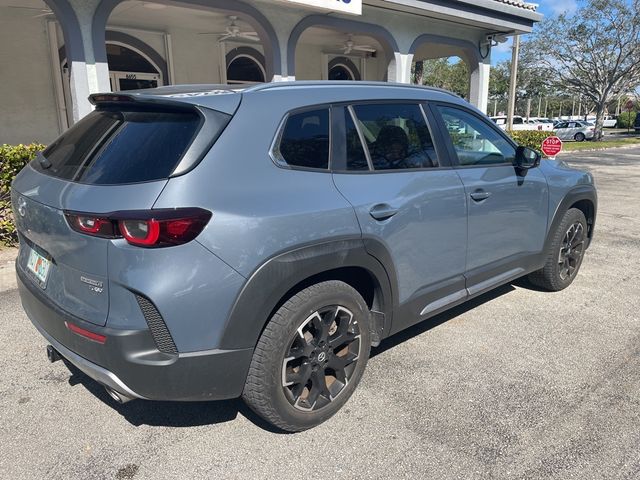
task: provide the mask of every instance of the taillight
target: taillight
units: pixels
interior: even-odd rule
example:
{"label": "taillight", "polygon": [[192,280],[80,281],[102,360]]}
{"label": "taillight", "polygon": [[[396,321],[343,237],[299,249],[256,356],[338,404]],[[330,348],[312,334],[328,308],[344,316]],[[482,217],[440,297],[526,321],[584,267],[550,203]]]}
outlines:
{"label": "taillight", "polygon": [[136,245],[149,246],[156,244],[159,238],[160,230],[160,223],[154,219],[150,219],[148,220],[123,220],[119,221],[119,228],[121,233],[128,242]]}
{"label": "taillight", "polygon": [[66,216],[68,222],[72,229],[78,232],[100,237],[111,238],[115,236],[114,226],[112,221],[108,218],[90,215],[72,214],[67,213]]}
{"label": "taillight", "polygon": [[187,243],[197,237],[207,224],[211,217],[211,212],[196,208],[186,208],[182,209],[163,209],[157,210],[116,212],[105,215],[95,215],[72,212],[66,212],[65,215],[70,226],[76,231],[84,234],[106,238],[117,238],[124,237],[130,244],[143,247],[163,247]]}

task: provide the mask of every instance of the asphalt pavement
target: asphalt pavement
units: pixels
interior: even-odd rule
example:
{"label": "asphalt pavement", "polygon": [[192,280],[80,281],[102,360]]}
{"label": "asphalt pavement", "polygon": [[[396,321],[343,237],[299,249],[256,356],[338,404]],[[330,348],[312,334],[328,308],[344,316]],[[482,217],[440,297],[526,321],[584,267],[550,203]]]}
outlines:
{"label": "asphalt pavement", "polygon": [[375,350],[359,388],[343,410],[325,424],[297,435],[273,432],[238,401],[182,404],[136,401],[117,406],[98,385],[80,373],[71,374],[61,362],[49,364],[45,357],[45,342],[26,318],[14,288],[0,294],[0,479],[181,479],[185,478],[328,479],[439,479],[510,478],[543,479],[640,479],[640,148],[569,154],[561,157],[595,173],[600,201],[594,244],[588,251],[579,276],[571,287],[559,293],[538,292],[519,280],[391,338]]}

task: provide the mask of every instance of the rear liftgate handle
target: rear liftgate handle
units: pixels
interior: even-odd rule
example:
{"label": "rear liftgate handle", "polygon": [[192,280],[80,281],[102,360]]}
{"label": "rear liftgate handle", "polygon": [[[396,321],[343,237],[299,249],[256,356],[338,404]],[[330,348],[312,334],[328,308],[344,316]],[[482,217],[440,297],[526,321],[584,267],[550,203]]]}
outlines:
{"label": "rear liftgate handle", "polygon": [[381,221],[386,220],[398,213],[398,209],[392,207],[385,203],[381,203],[383,204],[378,204],[372,207],[369,212],[372,217],[377,220]]}

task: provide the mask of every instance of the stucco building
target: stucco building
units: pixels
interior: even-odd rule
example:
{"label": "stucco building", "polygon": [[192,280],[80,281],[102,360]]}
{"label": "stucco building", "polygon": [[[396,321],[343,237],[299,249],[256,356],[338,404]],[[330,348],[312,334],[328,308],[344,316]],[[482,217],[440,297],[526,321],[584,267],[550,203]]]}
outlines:
{"label": "stucco building", "polygon": [[462,58],[469,65],[470,81],[468,100],[483,110],[487,109],[491,46],[506,36],[528,32],[541,17],[534,5],[518,0],[317,0],[0,0],[0,143],[49,142],[75,121],[92,110],[87,98],[90,93],[182,83],[239,83],[301,79],[341,79],[410,82],[412,63],[418,60],[455,56]]}

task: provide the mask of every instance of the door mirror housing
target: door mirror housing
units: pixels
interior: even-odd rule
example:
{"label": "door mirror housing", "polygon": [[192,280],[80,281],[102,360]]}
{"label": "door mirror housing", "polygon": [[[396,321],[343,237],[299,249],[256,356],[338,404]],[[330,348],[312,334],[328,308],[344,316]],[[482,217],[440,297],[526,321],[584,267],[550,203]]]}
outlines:
{"label": "door mirror housing", "polygon": [[516,150],[515,163],[516,168],[526,170],[539,166],[541,158],[541,154],[535,150],[528,147],[518,146]]}

